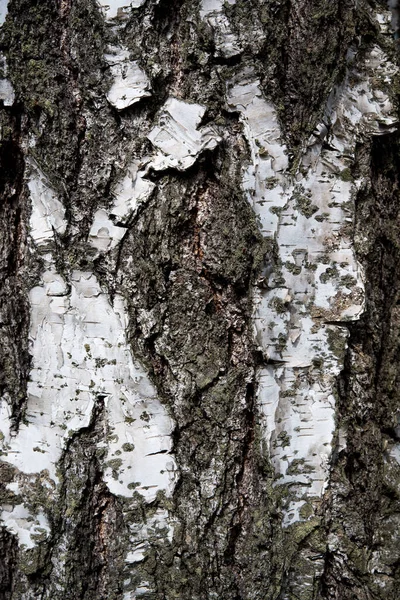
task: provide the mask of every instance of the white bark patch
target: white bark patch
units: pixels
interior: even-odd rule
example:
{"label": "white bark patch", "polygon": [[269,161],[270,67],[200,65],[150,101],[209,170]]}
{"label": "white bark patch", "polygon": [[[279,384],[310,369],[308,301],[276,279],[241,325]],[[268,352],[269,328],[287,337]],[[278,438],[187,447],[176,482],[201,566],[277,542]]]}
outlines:
{"label": "white bark patch", "polygon": [[8,0],[0,0],[0,25],[1,27],[4,23],[5,22],[8,11]]}
{"label": "white bark patch", "polygon": [[[243,50],[238,41],[236,36],[232,31],[229,21],[224,11],[225,0],[202,0],[200,7],[200,16],[211,28],[213,32],[215,45],[217,51],[216,54],[227,58],[240,54]],[[228,0],[228,4],[235,4],[235,0]]]}
{"label": "white bark patch", "polygon": [[[2,101],[5,106],[12,106],[15,100],[15,93],[12,85],[10,81],[5,77],[2,78],[0,78],[0,101]],[[0,27],[4,24],[8,11],[8,0],[0,0]],[[7,75],[7,68],[6,59],[2,53],[0,53],[0,71],[4,73],[5,76]]]}
{"label": "white bark patch", "polygon": [[[255,331],[258,344],[266,359],[272,363],[260,371],[259,401],[265,416],[267,438],[278,484],[290,484],[291,498],[286,508],[284,524],[288,525],[300,519],[301,508],[307,498],[320,497],[327,479],[333,432],[335,427],[335,379],[342,368],[347,336],[346,321],[359,319],[364,307],[363,274],[355,256],[348,224],[352,223],[357,182],[352,181],[350,169],[358,140],[386,132],[394,125],[396,119],[387,93],[375,88],[378,76],[388,83],[396,70],[379,48],[373,48],[366,58],[362,74],[351,66],[343,87],[333,91],[328,102],[326,118],[312,138],[296,179],[287,172],[286,148],[282,142],[276,114],[272,105],[263,98],[258,80],[249,78],[231,87],[228,96],[228,105],[240,111],[245,133],[251,150],[251,164],[244,174],[243,186],[259,219],[262,234],[275,238],[281,264],[274,273],[267,265],[255,291]],[[330,130],[327,150],[321,146],[330,124]]]}
{"label": "white bark patch", "polygon": [[41,540],[46,538],[50,532],[50,526],[46,517],[42,511],[33,516],[31,512],[22,504],[11,506],[5,505],[0,515],[1,520],[9,531],[17,536],[19,545],[27,549],[31,549]]}
{"label": "white bark patch", "polygon": [[151,95],[150,86],[150,82],[146,74],[140,67],[138,62],[130,60],[128,51],[121,48],[111,47],[109,53],[105,55],[105,60],[110,66],[111,73],[114,80],[112,85],[107,94],[107,99],[113,106],[119,110],[124,109],[140,101],[143,97],[147,97]]}
{"label": "white bark patch", "polygon": [[[89,235],[89,241],[91,245],[101,252],[105,252],[117,246],[127,231],[127,227],[124,226],[127,222],[136,212],[139,206],[149,198],[156,184],[146,179],[149,163],[148,157],[140,162],[134,162],[128,167],[126,175],[119,181],[112,192],[112,196],[115,200],[109,210],[101,209],[96,211]],[[146,164],[146,168],[142,167]]]}
{"label": "white bark patch", "polygon": [[[10,81],[5,77],[0,79],[0,100],[3,101],[4,106],[12,106],[15,100],[15,93],[12,85]],[[0,69],[6,76],[7,72],[7,67],[6,60],[2,53],[0,53]]]}
{"label": "white bark patch", "polygon": [[104,0],[98,0],[98,4],[99,4],[107,20],[115,19],[116,17],[121,18],[128,16],[130,9],[135,8],[139,8],[144,4],[146,0]]}
{"label": "white bark patch", "polygon": [[31,175],[28,182],[32,204],[32,211],[30,219],[31,235],[36,244],[40,245],[54,239],[54,231],[61,234],[65,233],[66,225],[64,218],[65,211],[62,204],[59,200],[47,181],[44,175],[33,161],[28,162],[31,171]]}
{"label": "white bark patch", "polygon": [[205,112],[205,107],[198,104],[193,104],[169,97],[162,110],[158,125],[150,131],[147,137],[160,152],[155,157],[151,165],[156,170],[163,170],[172,167],[182,171],[187,169],[194,164],[200,153],[207,149],[214,149],[220,140],[210,126],[197,129]]}
{"label": "white bark patch", "polygon": [[[113,494],[131,497],[138,491],[148,503],[155,499],[158,491],[162,490],[168,495],[173,491],[175,463],[171,453],[173,424],[142,367],[133,360],[125,334],[128,319],[122,296],[116,295],[112,305],[92,272],[72,271],[68,281],[56,271],[49,243],[54,239],[54,230],[61,232],[65,230],[63,207],[37,167],[33,165],[28,183],[32,201],[31,236],[48,254],[42,254],[46,267],[41,284],[30,290],[31,318],[30,335],[33,366],[28,385],[28,403],[26,421],[21,424],[17,434],[11,432],[9,406],[5,397],[1,404],[2,460],[12,464],[25,474],[44,473],[46,478],[58,485],[57,467],[67,440],[74,433],[89,425],[97,402],[104,402],[104,437],[97,445],[105,450],[104,479]],[[15,532],[22,543],[29,548],[37,539],[38,527],[44,527],[41,513],[30,515],[22,504],[4,510],[2,517],[9,530]],[[163,530],[167,525],[167,515],[160,515]]]}

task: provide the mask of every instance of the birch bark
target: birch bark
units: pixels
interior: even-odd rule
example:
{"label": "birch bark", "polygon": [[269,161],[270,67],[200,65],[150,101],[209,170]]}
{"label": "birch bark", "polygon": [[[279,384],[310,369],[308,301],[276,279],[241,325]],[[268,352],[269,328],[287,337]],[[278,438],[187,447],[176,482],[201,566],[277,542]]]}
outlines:
{"label": "birch bark", "polygon": [[381,0],[169,0],[0,0],[0,327],[0,598],[7,600],[151,600],[314,600],[395,599],[399,582],[400,449],[399,386],[399,142],[398,3]]}

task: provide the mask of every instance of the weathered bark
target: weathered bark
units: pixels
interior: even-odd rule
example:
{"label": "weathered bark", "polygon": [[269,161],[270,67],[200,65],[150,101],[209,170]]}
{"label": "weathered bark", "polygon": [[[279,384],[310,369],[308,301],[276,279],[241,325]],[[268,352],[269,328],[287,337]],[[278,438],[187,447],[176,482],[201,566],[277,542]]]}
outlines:
{"label": "weathered bark", "polygon": [[366,0],[132,0],[10,0],[1,4],[0,157],[0,358],[1,368],[0,597],[5,600],[52,599],[329,600],[395,598],[399,584],[400,447],[398,382],[399,314],[399,178],[397,2]]}

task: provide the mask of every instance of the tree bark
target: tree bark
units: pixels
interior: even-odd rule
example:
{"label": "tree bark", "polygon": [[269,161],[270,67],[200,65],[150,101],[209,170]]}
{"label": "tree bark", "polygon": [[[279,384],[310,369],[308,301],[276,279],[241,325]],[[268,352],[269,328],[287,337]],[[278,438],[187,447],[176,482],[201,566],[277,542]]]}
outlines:
{"label": "tree bark", "polygon": [[12,0],[0,2],[0,367],[0,598],[6,600],[174,600],[370,600],[395,598],[400,581],[400,431],[398,354],[400,333],[398,63],[398,2],[374,0]]}

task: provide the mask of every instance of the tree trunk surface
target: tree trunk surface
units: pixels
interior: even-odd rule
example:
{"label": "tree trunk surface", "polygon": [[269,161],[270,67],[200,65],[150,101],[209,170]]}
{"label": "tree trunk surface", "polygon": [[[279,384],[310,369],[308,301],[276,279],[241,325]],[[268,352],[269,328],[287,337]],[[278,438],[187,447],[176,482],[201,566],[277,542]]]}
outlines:
{"label": "tree trunk surface", "polygon": [[400,407],[399,403],[400,277],[400,176],[398,2],[373,0],[0,0],[0,600],[395,600],[400,584]]}

